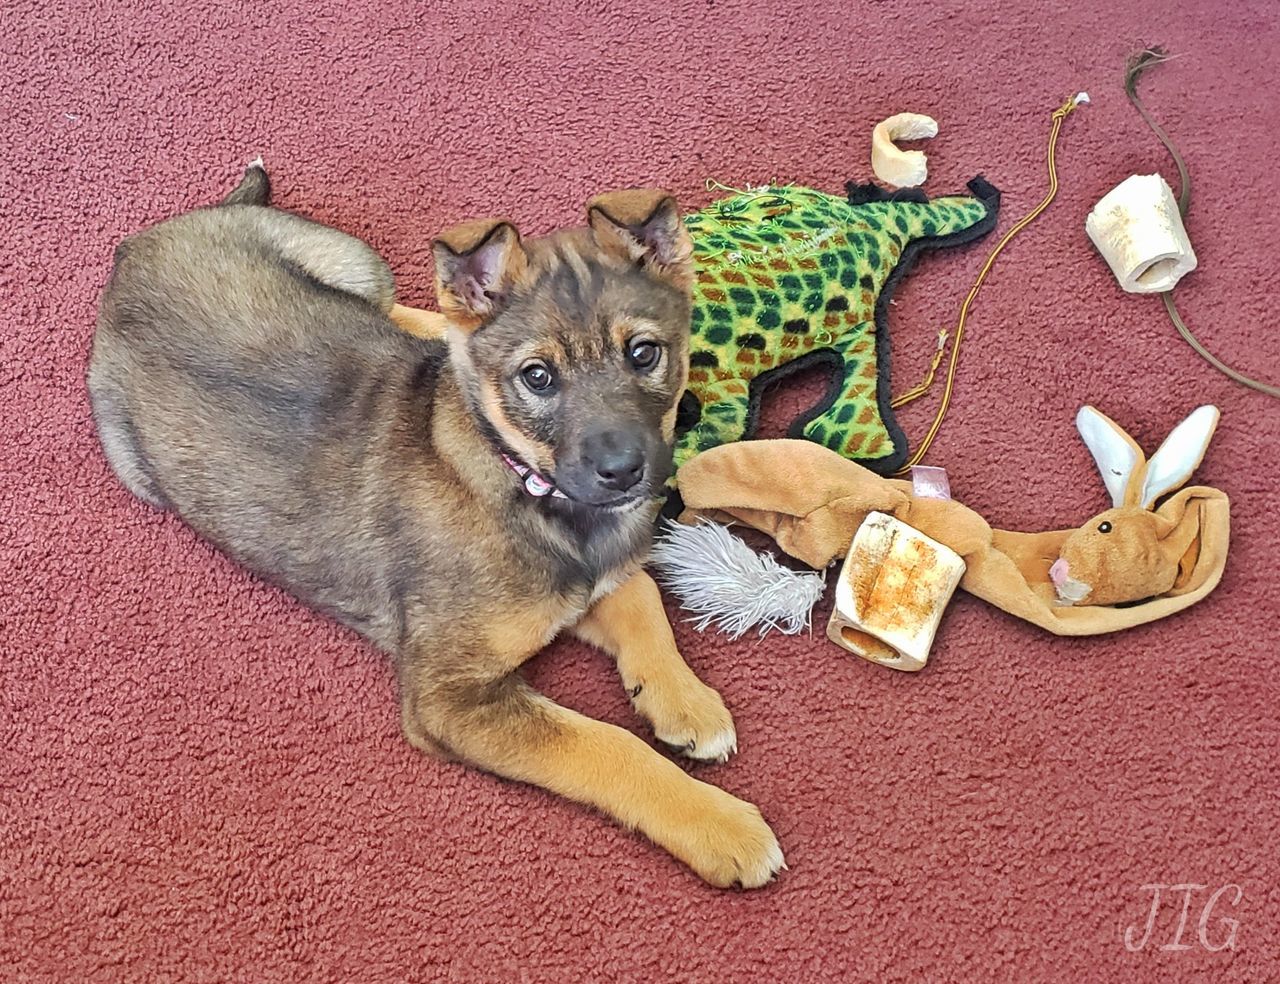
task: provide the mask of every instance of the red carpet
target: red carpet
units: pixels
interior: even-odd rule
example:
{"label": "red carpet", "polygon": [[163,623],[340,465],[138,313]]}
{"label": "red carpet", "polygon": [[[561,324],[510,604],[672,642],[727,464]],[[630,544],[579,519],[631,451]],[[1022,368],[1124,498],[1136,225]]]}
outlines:
{"label": "red carpet", "polygon": [[[1189,226],[1202,266],[1179,291],[1184,315],[1225,360],[1261,375],[1280,376],[1275,234],[1279,25],[1272,2],[1044,3],[1017,13],[990,4],[705,2],[585,4],[548,0],[542,13],[463,0],[414,14],[401,2],[211,5],[11,0],[0,17],[0,93],[6,138],[0,146],[0,387],[0,981],[848,980],[1015,981],[1274,981],[1280,955],[1277,534],[1280,407],[1215,375],[1172,332],[1157,301],[1123,296],[1082,232],[1089,205],[1126,175],[1171,168],[1119,89],[1124,56],[1138,39],[1162,41],[1182,56],[1153,73],[1144,92],[1190,160],[1197,190]],[[932,192],[950,192],[981,171],[1006,192],[1002,231],[1042,196],[1049,112],[1078,88],[1095,99],[1064,127],[1059,202],[1004,255],[973,315],[956,401],[930,461],[947,466],[955,495],[1010,530],[1074,525],[1104,505],[1102,487],[1071,423],[1079,404],[1094,402],[1151,448],[1198,402],[1218,403],[1223,424],[1198,477],[1233,496],[1234,549],[1222,587],[1203,604],[1161,624],[1096,640],[1056,640],[965,597],[953,603],[927,671],[905,677],[849,658],[816,637],[735,642],[678,627],[690,663],[724,694],[738,721],[741,755],[697,773],[760,805],[780,836],[791,870],[760,893],[716,893],[655,848],[583,810],[538,791],[423,758],[401,740],[389,665],[351,635],[234,568],[174,520],[132,501],[110,476],[91,431],[82,379],[98,297],[116,240],[142,225],[223,195],[248,157],[264,153],[283,203],[370,239],[390,260],[409,302],[429,302],[429,235],[456,219],[508,212],[530,233],[577,220],[589,195],[612,186],[660,182],[698,206],[708,177],[736,186],[777,177],[833,189],[866,173],[871,125],[902,109],[934,114],[943,130],[929,145]],[[894,306],[897,385],[914,383],[986,254],[981,246],[925,257]],[[535,682],[574,708],[639,729],[605,658],[565,641],[534,664]],[[1140,948],[1154,884],[1196,883],[1176,949],[1184,893],[1164,893],[1149,940]],[[812,381],[773,404],[771,431],[815,391]],[[925,400],[903,422],[917,440],[933,410]]]}

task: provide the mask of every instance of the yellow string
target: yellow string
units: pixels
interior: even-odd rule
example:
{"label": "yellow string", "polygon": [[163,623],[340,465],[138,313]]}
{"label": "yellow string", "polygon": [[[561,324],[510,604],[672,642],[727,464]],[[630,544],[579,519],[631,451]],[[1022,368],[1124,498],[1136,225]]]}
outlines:
{"label": "yellow string", "polygon": [[[1010,229],[990,253],[960,310],[956,325],[941,403],[928,432],[908,461],[896,474],[903,475],[923,459],[937,435],[950,405],[958,364],[960,349],[969,310],[1000,253],[1011,240],[1046,209],[1055,198],[1059,187],[1056,169],[1056,145],[1063,122],[1081,103],[1080,97],[1074,95],[1052,114],[1052,128],[1049,138],[1047,160],[1050,186],[1048,192],[1042,201]],[[940,333],[938,347],[928,373],[922,382],[892,400],[890,405],[897,408],[923,395],[932,384],[944,353],[947,334],[945,330]]]}
{"label": "yellow string", "polygon": [[740,195],[744,195],[750,193],[745,189],[738,189],[723,183],[713,178],[707,178],[704,183],[707,191],[725,191]]}
{"label": "yellow string", "polygon": [[934,381],[936,374],[946,350],[945,345],[950,333],[944,329],[939,332],[937,345],[927,373],[922,382],[895,397],[891,401],[892,408],[897,409],[926,394]]}

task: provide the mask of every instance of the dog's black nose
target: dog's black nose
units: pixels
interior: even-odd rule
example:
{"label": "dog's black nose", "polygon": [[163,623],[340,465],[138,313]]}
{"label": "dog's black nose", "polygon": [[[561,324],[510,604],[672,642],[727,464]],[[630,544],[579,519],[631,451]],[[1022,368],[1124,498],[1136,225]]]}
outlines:
{"label": "dog's black nose", "polygon": [[584,455],[591,464],[602,486],[615,491],[627,491],[637,484],[643,476],[645,461],[643,449],[627,436],[611,431],[599,435],[588,441],[584,449]]}

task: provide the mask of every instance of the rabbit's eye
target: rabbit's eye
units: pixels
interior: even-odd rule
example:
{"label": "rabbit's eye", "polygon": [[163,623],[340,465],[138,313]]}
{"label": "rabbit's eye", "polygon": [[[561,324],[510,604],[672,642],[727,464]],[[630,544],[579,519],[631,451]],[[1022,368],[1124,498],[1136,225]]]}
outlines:
{"label": "rabbit's eye", "polygon": [[1112,530],[1112,524],[1107,521],[1103,521],[1098,528],[1099,532],[1105,534],[1109,534]]}

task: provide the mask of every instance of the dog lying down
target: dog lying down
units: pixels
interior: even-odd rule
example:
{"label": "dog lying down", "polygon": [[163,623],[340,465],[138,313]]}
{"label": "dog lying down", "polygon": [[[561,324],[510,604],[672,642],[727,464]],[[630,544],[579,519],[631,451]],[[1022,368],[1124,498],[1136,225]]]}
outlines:
{"label": "dog lying down", "polygon": [[593,805],[635,828],[717,886],[761,887],[784,865],[779,845],[757,808],[691,776],[630,732],[562,708],[524,683],[518,667],[564,630],[614,655],[624,688],[660,740],[697,760],[724,761],[736,748],[735,727],[718,694],[696,678],[679,655],[654,582],[641,570],[671,460],[677,405],[686,385],[692,251],[674,200],[662,191],[632,190],[599,195],[588,204],[586,225],[527,240],[507,221],[468,222],[443,233],[433,246],[442,316],[395,307],[401,323],[447,323],[447,341],[414,337],[394,325],[391,270],[367,245],[342,233],[269,206],[268,175],[255,164],[224,202],[164,221],[121,242],[101,304],[88,379],[99,439],[117,476],[138,498],[176,514],[238,562],[360,633],[396,660],[404,734],[414,746]]}

